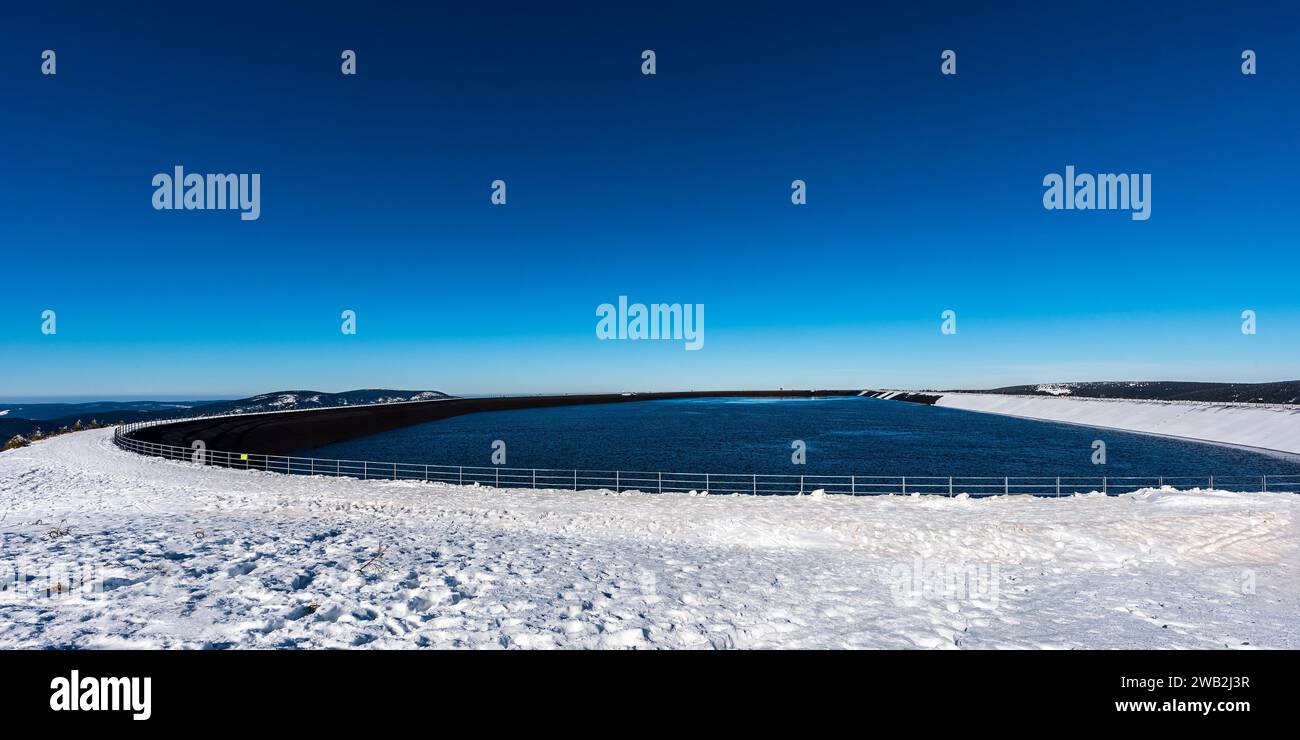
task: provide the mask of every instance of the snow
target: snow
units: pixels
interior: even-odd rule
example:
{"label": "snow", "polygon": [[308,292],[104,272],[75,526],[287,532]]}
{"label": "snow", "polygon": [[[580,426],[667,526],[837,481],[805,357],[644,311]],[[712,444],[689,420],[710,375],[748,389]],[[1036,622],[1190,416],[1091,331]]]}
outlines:
{"label": "snow", "polygon": [[[214,468],[136,455],[117,449],[107,428],[64,435],[0,454],[0,548],[5,577],[0,597],[0,648],[446,647],[489,648],[909,648],[1079,647],[1300,648],[1300,496],[1154,489],[1115,498],[1094,494],[1058,499],[1022,497],[778,497],[543,491],[298,476]],[[72,579],[68,594],[55,586]]]}
{"label": "snow", "polygon": [[942,396],[935,405],[951,408],[1177,437],[1300,454],[1300,406],[1261,404],[1081,398],[963,393],[950,393]]}

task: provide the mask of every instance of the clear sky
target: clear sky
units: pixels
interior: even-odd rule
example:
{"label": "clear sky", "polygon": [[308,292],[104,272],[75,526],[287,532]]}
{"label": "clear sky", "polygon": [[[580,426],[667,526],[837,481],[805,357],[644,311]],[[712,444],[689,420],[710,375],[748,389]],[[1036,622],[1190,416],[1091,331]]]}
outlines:
{"label": "clear sky", "polygon": [[[785,387],[987,387],[1024,382],[1149,379],[1264,381],[1300,377],[1299,12],[1295,3],[1240,4],[1193,12],[1189,3],[820,4],[562,4],[385,4],[129,3],[128,10],[53,2],[6,8],[0,41],[0,396],[236,396],[279,389],[426,388],[465,393]],[[1118,211],[1045,211],[1042,178],[1073,164],[1082,172],[1151,173],[1153,211],[1145,222]],[[243,222],[234,211],[154,211],[152,177],[179,164],[194,173],[261,173],[261,218]],[[631,301],[704,304],[705,346],[697,352],[670,341],[597,341],[596,308],[623,295]],[[358,75],[340,74],[342,49],[358,52]],[[958,52],[957,76],[940,75],[942,50]],[[1241,50],[1257,51],[1258,75],[1241,75]],[[791,205],[791,180],[807,181],[808,204]],[[657,75],[641,75],[641,50],[656,50]],[[57,51],[57,75],[41,75],[42,50]],[[507,181],[508,204],[490,203],[492,180]],[[57,311],[57,335],[42,335],[42,310]],[[340,332],[342,310],[357,311],[357,334]],[[1258,334],[1240,332],[1244,309],[1257,311]],[[940,333],[942,311],[957,312],[957,334]]]}

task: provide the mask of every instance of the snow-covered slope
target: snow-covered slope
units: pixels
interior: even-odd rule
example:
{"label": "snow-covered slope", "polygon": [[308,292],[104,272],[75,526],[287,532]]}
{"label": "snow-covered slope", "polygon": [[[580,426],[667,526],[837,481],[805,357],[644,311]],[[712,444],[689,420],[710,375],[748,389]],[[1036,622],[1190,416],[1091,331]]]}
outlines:
{"label": "snow-covered slope", "polygon": [[1300,454],[1300,406],[1087,398],[957,393],[946,393],[934,405],[952,408],[1186,438]]}
{"label": "snow-covered slope", "polygon": [[902,647],[1300,647],[1300,570],[1297,555],[1300,497],[1288,494],[1150,491],[1119,497],[1092,495],[1069,498],[737,497],[510,490],[295,476],[212,468],[134,455],[113,447],[108,429],[68,434],[0,455],[0,550],[7,573],[0,599],[0,648],[27,647]]}

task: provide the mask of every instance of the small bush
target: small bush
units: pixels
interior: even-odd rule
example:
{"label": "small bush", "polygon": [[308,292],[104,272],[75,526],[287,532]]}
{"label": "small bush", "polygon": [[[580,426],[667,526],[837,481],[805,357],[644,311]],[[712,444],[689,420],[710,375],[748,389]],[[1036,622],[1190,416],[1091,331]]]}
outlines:
{"label": "small bush", "polygon": [[45,439],[45,435],[41,429],[37,428],[32,434],[31,441],[39,441]]}
{"label": "small bush", "polygon": [[6,450],[16,449],[27,446],[31,442],[20,434],[14,436],[7,441],[3,449]]}
{"label": "small bush", "polygon": [[77,419],[73,426],[73,431],[84,431],[85,427],[81,419]]}

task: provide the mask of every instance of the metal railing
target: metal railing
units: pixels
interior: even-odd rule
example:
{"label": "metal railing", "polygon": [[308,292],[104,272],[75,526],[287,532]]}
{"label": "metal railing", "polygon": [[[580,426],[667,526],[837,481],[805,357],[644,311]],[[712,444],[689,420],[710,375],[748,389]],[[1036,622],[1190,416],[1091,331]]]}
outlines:
{"label": "metal railing", "polygon": [[114,441],[120,448],[145,455],[230,468],[249,469],[296,475],[320,475],[363,479],[408,480],[500,487],[658,492],[706,491],[714,494],[791,495],[819,492],[842,495],[956,495],[985,496],[1023,494],[1038,496],[1064,496],[1097,491],[1113,496],[1146,488],[1169,486],[1180,489],[1199,488],[1239,491],[1300,492],[1300,475],[1216,476],[1047,476],[1042,477],[818,475],[622,471],[437,465],[431,464],[328,459],[196,449],[137,440],[129,435],[138,428],[179,421],[168,419],[121,425],[114,430]]}

